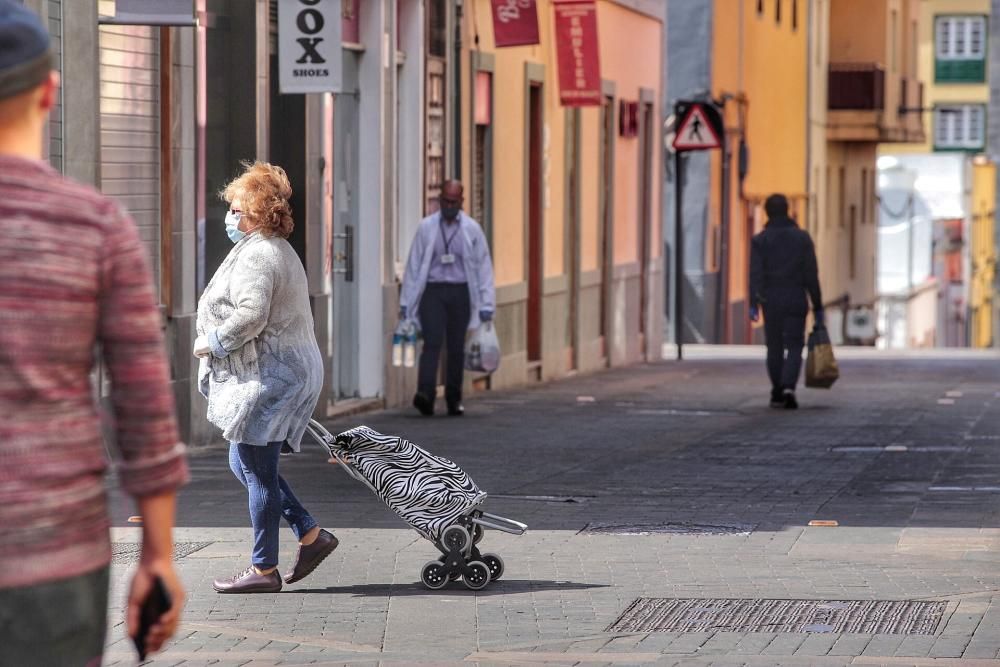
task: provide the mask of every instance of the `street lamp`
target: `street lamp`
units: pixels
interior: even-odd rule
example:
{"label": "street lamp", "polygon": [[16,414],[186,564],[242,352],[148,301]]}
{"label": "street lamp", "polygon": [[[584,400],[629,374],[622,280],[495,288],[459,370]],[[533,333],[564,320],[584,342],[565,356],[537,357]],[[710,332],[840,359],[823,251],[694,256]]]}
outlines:
{"label": "street lamp", "polygon": [[[901,165],[897,162],[879,170],[879,188],[880,192],[892,191],[905,193],[906,197],[903,209],[898,212],[889,209],[883,197],[879,196],[880,207],[893,218],[902,219],[906,226],[907,234],[907,274],[906,281],[908,294],[912,293],[914,285],[913,276],[914,265],[913,210],[913,202],[917,173]],[[880,162],[887,159],[881,157]]]}

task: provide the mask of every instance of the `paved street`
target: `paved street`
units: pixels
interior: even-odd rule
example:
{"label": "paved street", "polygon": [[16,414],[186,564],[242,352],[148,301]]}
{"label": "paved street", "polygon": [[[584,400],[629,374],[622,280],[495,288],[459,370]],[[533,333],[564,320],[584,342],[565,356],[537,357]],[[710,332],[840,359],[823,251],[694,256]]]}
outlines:
{"label": "paved street", "polygon": [[[769,410],[762,362],[743,353],[621,369],[520,390],[470,396],[465,419],[421,418],[410,410],[373,413],[328,423],[334,432],[362,422],[386,433],[398,433],[460,464],[490,496],[484,509],[528,523],[531,530],[521,538],[488,530],[483,546],[506,559],[505,577],[477,594],[456,583],[436,593],[419,585],[419,569],[436,552],[365,488],[331,465],[313,443],[282,461],[283,473],[306,506],[341,539],[341,547],[309,578],[275,595],[221,596],[211,590],[211,580],[247,565],[250,546],[246,494],[228,470],[224,447],[198,451],[191,458],[193,481],[182,493],[176,538],[180,543],[209,543],[178,561],[190,595],[181,631],[152,665],[382,664],[420,662],[437,664],[878,665],[1000,665],[1000,363],[985,355],[882,357],[865,350],[842,358],[842,379],[831,392],[801,390],[799,412]],[[722,631],[716,621],[692,625],[691,618],[714,614],[723,603],[706,601],[685,616],[692,632],[606,631],[639,598],[819,600],[828,622],[810,621],[807,632],[772,632],[766,618],[753,630]],[[845,606],[831,601],[930,601],[932,634],[839,632],[833,619]],[[119,621],[128,565],[116,565],[107,664],[130,664],[134,654]],[[114,496],[115,542],[136,542],[137,529],[125,527],[130,505]],[[291,532],[284,528],[280,570],[289,566],[295,549]],[[838,526],[808,526],[811,521],[836,521]]]}

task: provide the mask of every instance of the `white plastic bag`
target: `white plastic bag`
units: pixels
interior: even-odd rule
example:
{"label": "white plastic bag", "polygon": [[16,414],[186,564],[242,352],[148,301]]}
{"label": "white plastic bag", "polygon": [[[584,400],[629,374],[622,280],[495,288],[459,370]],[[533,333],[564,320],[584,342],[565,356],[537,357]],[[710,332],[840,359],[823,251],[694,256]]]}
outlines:
{"label": "white plastic bag", "polygon": [[465,369],[477,372],[493,373],[499,366],[501,355],[499,341],[492,322],[488,321],[481,324],[469,338],[466,344],[465,353]]}

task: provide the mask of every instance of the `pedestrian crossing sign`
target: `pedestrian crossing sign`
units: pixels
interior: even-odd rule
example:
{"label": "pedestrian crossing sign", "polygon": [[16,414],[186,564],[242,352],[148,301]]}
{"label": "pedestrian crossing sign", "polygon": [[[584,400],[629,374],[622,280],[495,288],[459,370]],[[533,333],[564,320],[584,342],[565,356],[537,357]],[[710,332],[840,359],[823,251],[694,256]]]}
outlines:
{"label": "pedestrian crossing sign", "polygon": [[687,114],[683,118],[674,137],[673,148],[678,151],[684,151],[714,149],[721,147],[721,126],[717,130],[717,125],[721,125],[721,118],[717,118],[719,113],[706,110],[705,105],[698,103],[690,104]]}

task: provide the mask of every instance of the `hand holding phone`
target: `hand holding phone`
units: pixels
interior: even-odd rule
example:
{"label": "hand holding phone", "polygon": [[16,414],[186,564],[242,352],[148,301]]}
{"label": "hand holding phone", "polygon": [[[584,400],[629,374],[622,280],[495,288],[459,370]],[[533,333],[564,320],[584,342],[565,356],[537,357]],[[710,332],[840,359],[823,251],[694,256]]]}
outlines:
{"label": "hand holding phone", "polygon": [[146,641],[150,630],[165,612],[170,610],[172,604],[169,593],[160,577],[155,575],[151,589],[141,606],[138,632],[134,639],[140,662],[145,660],[147,654]]}

